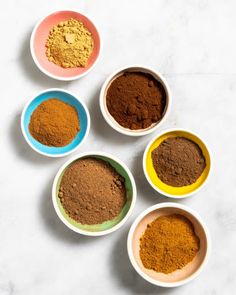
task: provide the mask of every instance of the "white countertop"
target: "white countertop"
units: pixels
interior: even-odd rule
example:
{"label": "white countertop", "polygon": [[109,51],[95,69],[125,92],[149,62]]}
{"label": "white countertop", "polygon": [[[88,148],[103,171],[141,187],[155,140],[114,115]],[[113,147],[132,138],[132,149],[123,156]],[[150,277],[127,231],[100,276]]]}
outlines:
{"label": "white countertop", "polygon": [[[0,59],[1,69],[1,92],[0,139],[1,146],[0,199],[0,295],[78,294],[82,295],[97,294],[107,295],[154,294],[197,295],[201,294],[224,295],[233,294],[236,286],[235,276],[236,222],[236,177],[235,167],[236,137],[236,16],[236,0],[181,0],[177,1],[141,0],[86,0],[75,1],[47,0],[8,0],[1,3],[0,17],[1,31]],[[214,160],[213,174],[207,186],[198,194],[186,200],[180,202],[188,205],[199,212],[209,226],[213,244],[211,259],[204,271],[197,279],[184,287],[172,289],[162,289],[151,285],[138,276],[131,266],[127,256],[126,247],[127,232],[133,220],[141,211],[158,202],[171,200],[164,197],[159,197],[144,178],[141,162],[144,148],[153,135],[140,138],[129,138],[116,133],[105,122],[101,115],[98,103],[99,90],[106,77],[113,71],[122,66],[135,63],[152,66],[164,74],[170,85],[173,97],[173,106],[170,116],[161,129],[177,126],[192,129],[206,139],[213,152]],[[87,238],[72,232],[63,225],[54,212],[51,202],[51,190],[52,180],[60,165],[70,158],[51,159],[40,156],[30,149],[23,139],[20,129],[20,114],[24,104],[38,92],[50,87],[61,87],[77,93],[88,106],[91,116],[91,131],[85,144],[78,151],[98,150],[113,153],[129,166],[137,182],[138,196],[135,210],[125,226],[113,234],[99,238]],[[102,56],[95,69],[84,78],[70,83],[55,81],[41,74],[32,61],[29,50],[29,40],[32,29],[38,19],[52,11],[66,8],[76,9],[89,15],[100,27],[104,45]]]}

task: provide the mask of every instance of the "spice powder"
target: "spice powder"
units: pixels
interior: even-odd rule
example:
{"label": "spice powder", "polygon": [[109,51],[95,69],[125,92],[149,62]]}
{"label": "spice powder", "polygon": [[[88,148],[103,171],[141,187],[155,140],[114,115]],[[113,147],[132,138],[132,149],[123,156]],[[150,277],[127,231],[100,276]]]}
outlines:
{"label": "spice powder", "polygon": [[146,229],[143,235],[140,239],[140,258],[145,268],[154,270],[154,271],[168,274],[182,268],[193,260],[200,248],[200,241],[194,230],[193,224],[185,216],[178,214],[172,214],[172,215],[157,217],[152,223],[148,224]]}
{"label": "spice powder", "polygon": [[29,129],[30,133],[34,139],[43,144],[49,146],[60,147],[68,145],[76,136],[80,129],[80,124],[78,114],[76,109],[71,105],[60,100],[55,98],[51,98],[41,103],[34,111],[31,116],[29,125]]}
{"label": "spice powder", "polygon": [[94,158],[83,158],[72,163],[66,170],[63,176],[60,184],[58,196],[64,209],[69,216],[76,221],[82,224],[86,224],[90,225],[95,224],[99,224],[112,219],[119,215],[126,202],[126,190],[123,177],[117,173],[115,169],[108,163],[102,160]]}
{"label": "spice powder", "polygon": [[164,88],[160,82],[155,79],[152,75],[140,72],[126,72],[113,80],[107,91],[106,100],[107,107],[109,112],[118,123],[125,128],[131,129],[132,130],[145,129],[149,127],[154,123],[158,122],[163,116],[166,104],[166,94]]}
{"label": "spice powder", "polygon": [[166,184],[175,187],[180,187],[190,185],[196,182],[199,177],[200,177],[206,166],[205,158],[199,146],[194,142],[184,137],[169,137],[162,142],[157,148],[152,151],[152,161],[153,165],[158,177]]}
{"label": "spice powder", "polygon": [[46,55],[48,58],[48,60],[64,68],[85,67],[93,51],[94,46],[94,42],[91,34],[88,29],[81,22],[72,18],[66,21],[63,21],[53,27],[50,31],[46,44]]}

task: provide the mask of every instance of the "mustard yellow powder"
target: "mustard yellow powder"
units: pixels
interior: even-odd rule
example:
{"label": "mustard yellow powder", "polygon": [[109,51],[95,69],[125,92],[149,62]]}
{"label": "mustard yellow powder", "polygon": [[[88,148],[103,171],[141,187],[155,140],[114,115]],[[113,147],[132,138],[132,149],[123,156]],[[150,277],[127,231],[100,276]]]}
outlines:
{"label": "mustard yellow powder", "polygon": [[79,21],[72,18],[68,20],[61,22],[53,27],[50,31],[46,44],[46,55],[48,58],[48,60],[64,68],[86,67],[89,57],[90,57],[94,47],[93,39],[91,34],[85,26]]}
{"label": "mustard yellow powder", "polygon": [[145,268],[154,270],[154,271],[168,274],[182,268],[194,259],[200,249],[200,240],[195,231],[193,224],[185,216],[178,214],[171,214],[173,215],[161,216],[157,218],[149,224],[148,224],[146,229],[140,240],[140,258]]}

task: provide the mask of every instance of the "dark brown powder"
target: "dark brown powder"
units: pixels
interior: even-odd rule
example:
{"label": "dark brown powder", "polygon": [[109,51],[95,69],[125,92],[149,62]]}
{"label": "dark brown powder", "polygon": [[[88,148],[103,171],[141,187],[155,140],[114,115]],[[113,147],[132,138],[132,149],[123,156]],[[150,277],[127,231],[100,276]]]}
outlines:
{"label": "dark brown powder", "polygon": [[200,248],[200,241],[195,232],[193,224],[185,216],[178,214],[173,214],[171,215],[158,217],[148,225],[143,235],[140,240],[140,258],[145,268],[154,270],[154,271],[167,274],[183,267],[193,260]]}
{"label": "dark brown powder", "polygon": [[106,162],[102,160],[94,158],[83,158],[85,159],[80,159],[72,163],[66,170],[61,181],[58,195],[63,206],[67,214],[73,219],[81,223],[90,225],[95,224],[99,224],[106,221],[114,219],[121,211],[126,202],[126,189],[124,183],[124,178],[118,174],[112,166]]}
{"label": "dark brown powder", "polygon": [[138,72],[126,72],[114,80],[109,87],[106,96],[106,103],[109,112],[120,125],[133,130],[144,129],[161,120],[166,104],[166,94],[164,88],[161,83],[157,81],[154,77],[149,74]]}
{"label": "dark brown powder", "polygon": [[165,183],[172,186],[176,187],[180,187],[189,185],[195,183],[202,173],[206,166],[205,158],[199,146],[194,142],[184,137],[169,137],[160,144],[157,148],[152,151],[152,159],[153,165],[158,177]]}

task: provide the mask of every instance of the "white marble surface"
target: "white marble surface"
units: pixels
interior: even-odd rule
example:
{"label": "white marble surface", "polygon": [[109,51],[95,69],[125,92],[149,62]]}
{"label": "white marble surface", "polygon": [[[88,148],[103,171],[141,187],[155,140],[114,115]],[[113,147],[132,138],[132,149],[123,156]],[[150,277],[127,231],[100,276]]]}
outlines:
{"label": "white marble surface", "polygon": [[[196,295],[203,294],[222,295],[233,294],[236,287],[235,275],[236,223],[236,175],[235,171],[236,131],[236,33],[235,0],[141,0],[83,0],[79,1],[43,0],[9,0],[1,2],[0,18],[1,36],[0,54],[1,76],[0,139],[1,146],[0,163],[0,295],[79,294],[113,294],[117,295],[132,294],[155,294]],[[101,116],[98,104],[98,96],[100,87],[107,75],[119,67],[134,63],[146,64],[155,68],[164,74],[170,85],[173,96],[173,106],[170,117],[161,129],[178,126],[189,128],[200,134],[208,141],[214,156],[214,167],[212,177],[205,189],[198,194],[180,203],[185,203],[198,211],[208,224],[212,236],[213,246],[210,262],[199,278],[184,287],[173,289],[161,289],[147,283],[135,273],[128,260],[126,249],[126,241],[127,231],[137,214],[149,206],[168,199],[156,195],[144,178],[141,166],[142,153],[152,135],[138,139],[126,137],[118,134],[107,125]],[[138,190],[138,198],[135,210],[125,226],[117,232],[103,238],[87,238],[76,234],[67,229],[58,219],[52,208],[50,192],[53,178],[57,170],[66,159],[49,159],[38,155],[27,146],[22,137],[20,129],[20,113],[25,103],[39,91],[50,87],[61,87],[75,92],[82,98],[89,108],[92,120],[91,131],[87,141],[79,151],[98,150],[113,153],[127,163],[134,174]],[[38,19],[53,10],[64,8],[77,9],[91,16],[100,27],[104,43],[104,48],[101,59],[94,70],[83,79],[69,83],[57,82],[41,74],[33,63],[29,51],[29,39],[32,28]]]}

